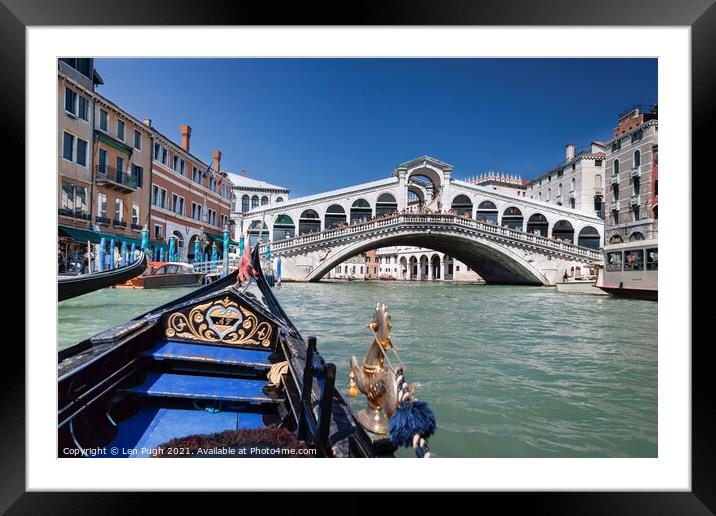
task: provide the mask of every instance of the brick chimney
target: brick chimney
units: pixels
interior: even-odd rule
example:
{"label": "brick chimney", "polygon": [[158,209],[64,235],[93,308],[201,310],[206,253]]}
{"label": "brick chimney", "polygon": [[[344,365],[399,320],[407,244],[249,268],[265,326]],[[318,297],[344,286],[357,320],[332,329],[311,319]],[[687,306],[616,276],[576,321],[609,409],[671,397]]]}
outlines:
{"label": "brick chimney", "polygon": [[221,156],[222,154],[220,150],[216,150],[214,151],[213,152],[213,168],[216,172],[220,171],[220,164]]}
{"label": "brick chimney", "polygon": [[186,124],[182,124],[180,127],[181,133],[181,146],[187,153],[190,152],[190,144],[191,130],[192,130],[190,126]]}
{"label": "brick chimney", "polygon": [[569,161],[573,159],[575,154],[575,148],[574,144],[567,144],[566,147],[566,161]]}

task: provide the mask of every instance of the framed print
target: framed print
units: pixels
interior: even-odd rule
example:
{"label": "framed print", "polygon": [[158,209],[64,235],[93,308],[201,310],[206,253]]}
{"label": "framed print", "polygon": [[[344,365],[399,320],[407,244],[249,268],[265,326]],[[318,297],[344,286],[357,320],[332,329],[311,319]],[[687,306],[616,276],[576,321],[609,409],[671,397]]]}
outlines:
{"label": "framed print", "polygon": [[[714,412],[703,347],[691,346],[692,219],[691,170],[705,169],[706,124],[713,107],[716,9],[709,0],[682,6],[635,1],[614,5],[523,3],[389,3],[363,8],[351,19],[311,8],[271,12],[243,4],[178,2],[169,10],[145,3],[24,2],[3,0],[0,10],[3,63],[9,72],[1,84],[7,149],[20,149],[25,171],[26,353],[12,346],[4,383],[2,506],[11,513],[122,510],[145,502],[133,491],[529,491],[518,499],[545,513],[593,512],[710,514],[714,509]],[[658,217],[659,167],[665,211]]]}

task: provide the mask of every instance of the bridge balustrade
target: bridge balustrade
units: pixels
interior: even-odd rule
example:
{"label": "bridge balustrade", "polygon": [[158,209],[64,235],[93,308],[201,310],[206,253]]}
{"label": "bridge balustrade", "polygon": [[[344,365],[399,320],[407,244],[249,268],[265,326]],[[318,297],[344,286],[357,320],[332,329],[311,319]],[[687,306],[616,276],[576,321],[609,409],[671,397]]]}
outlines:
{"label": "bridge balustrade", "polygon": [[[465,227],[534,244],[596,260],[601,259],[601,253],[595,250],[533,234],[456,215],[444,214],[400,214],[395,216],[356,224],[352,224],[343,228],[336,228],[325,230],[319,233],[299,236],[271,243],[271,249],[275,252],[289,248],[366,232],[376,229],[399,225],[406,223],[429,224],[437,222]],[[265,244],[261,246],[261,251],[265,253]]]}

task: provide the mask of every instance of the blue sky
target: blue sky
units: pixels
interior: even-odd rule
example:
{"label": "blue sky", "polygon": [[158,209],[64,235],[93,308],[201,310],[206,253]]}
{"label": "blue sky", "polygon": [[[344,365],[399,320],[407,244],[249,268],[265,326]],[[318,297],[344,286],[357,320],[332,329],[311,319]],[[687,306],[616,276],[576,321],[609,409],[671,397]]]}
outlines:
{"label": "blue sky", "polygon": [[192,128],[191,152],[209,164],[213,148],[222,149],[222,169],[237,172],[246,169],[248,176],[288,187],[294,197],[387,177],[396,165],[427,153],[454,166],[453,177],[462,178],[492,169],[532,178],[563,160],[565,143],[584,145],[594,140],[608,140],[619,113],[630,105],[657,99],[657,59],[97,59],[95,64],[105,83],[97,90],[139,119],[150,117],[156,129],[180,142],[179,125],[187,122]]}

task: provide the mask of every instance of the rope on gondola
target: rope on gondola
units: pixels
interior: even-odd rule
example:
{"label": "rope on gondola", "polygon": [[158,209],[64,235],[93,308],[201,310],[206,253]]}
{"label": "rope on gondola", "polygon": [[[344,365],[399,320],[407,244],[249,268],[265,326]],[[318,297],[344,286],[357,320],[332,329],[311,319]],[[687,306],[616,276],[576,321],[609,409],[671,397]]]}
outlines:
{"label": "rope on gondola", "polygon": [[399,368],[396,372],[396,378],[398,390],[398,408],[389,421],[389,434],[392,443],[397,446],[408,447],[412,446],[418,458],[430,458],[431,454],[428,445],[427,439],[435,432],[436,426],[435,416],[426,401],[416,400],[412,393],[416,385],[414,384],[408,385],[405,381],[403,369]]}

